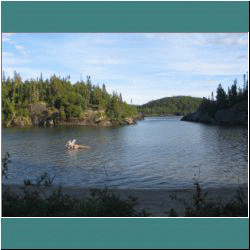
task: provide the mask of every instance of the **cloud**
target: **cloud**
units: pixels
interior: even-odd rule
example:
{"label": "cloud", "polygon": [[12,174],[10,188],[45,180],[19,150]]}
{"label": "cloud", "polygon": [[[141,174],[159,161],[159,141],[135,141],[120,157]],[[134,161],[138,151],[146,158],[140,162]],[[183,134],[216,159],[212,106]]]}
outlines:
{"label": "cloud", "polygon": [[3,51],[2,54],[3,57],[14,57],[14,54],[10,52],[7,52]]}
{"label": "cloud", "polygon": [[3,33],[2,36],[2,41],[7,44],[8,44],[14,48],[22,55],[27,55],[27,51],[25,47],[19,44],[14,38],[15,38],[15,34],[9,33]]}
{"label": "cloud", "polygon": [[86,63],[93,64],[109,65],[110,64],[115,65],[120,64],[124,64],[128,61],[125,60],[117,59],[108,58],[104,58],[106,59],[92,59],[86,60]]}
{"label": "cloud", "polygon": [[8,66],[21,65],[26,64],[31,62],[31,60],[23,57],[19,57],[15,56],[16,55],[12,52],[2,52],[2,61],[3,67]]}
{"label": "cloud", "polygon": [[26,79],[39,77],[41,72],[45,77],[49,77],[54,74],[62,76],[70,75],[72,83],[80,80],[80,76],[90,75],[94,84],[105,84],[108,90],[121,92],[125,100],[129,101],[133,98],[133,103],[142,103],[160,97],[184,94],[199,96],[205,95],[206,92],[215,90],[213,86],[209,89],[205,85],[204,79],[216,79],[246,72],[247,68],[247,47],[248,41],[247,34],[230,34],[186,33],[168,33],[108,34],[104,33],[90,34],[9,34],[3,33],[4,42],[3,49],[3,69],[7,69],[13,76],[14,69]]}
{"label": "cloud", "polygon": [[207,45],[215,45],[234,46],[247,46],[248,44],[248,38],[247,33],[219,33],[221,34],[214,33],[211,34],[206,34],[200,35],[200,41],[203,41],[202,44]]}
{"label": "cloud", "polygon": [[173,71],[178,68],[178,72],[185,72],[188,74],[209,75],[213,76],[214,75],[227,75],[225,74],[234,75],[240,73],[238,72],[243,72],[247,70],[247,64],[243,63],[232,63],[220,62],[222,63],[204,61],[200,60],[202,61],[189,62],[191,63],[185,62],[179,62],[171,66]]}
{"label": "cloud", "polygon": [[11,41],[11,37],[15,34],[9,33],[2,33],[2,42],[6,42],[7,43]]}
{"label": "cloud", "polygon": [[248,43],[248,39],[246,35],[238,34],[223,34],[219,36],[218,37],[215,41],[218,44],[230,45],[232,46],[234,45],[243,46],[241,45],[246,46]]}
{"label": "cloud", "polygon": [[47,70],[40,69],[42,70],[34,69],[29,68],[31,67],[13,66],[15,67],[6,66],[8,67],[2,67],[6,77],[7,76],[13,77],[14,70],[15,71],[20,74],[23,80],[32,79],[37,79],[40,75],[42,73],[44,79],[49,78],[53,75],[60,75],[58,72]]}
{"label": "cloud", "polygon": [[114,44],[114,40],[108,39],[103,39],[97,38],[99,39],[96,39],[90,42],[92,43],[102,45],[106,44],[111,45],[109,44]]}
{"label": "cloud", "polygon": [[171,40],[177,43],[178,43],[186,44],[190,46],[217,45],[226,45],[235,46],[233,45],[242,46],[247,46],[248,44],[248,38],[247,33],[194,33],[169,33],[165,34],[145,34],[145,37],[153,39],[157,39],[158,38],[167,40]]}
{"label": "cloud", "polygon": [[237,59],[247,59],[247,55],[240,55],[242,56],[238,56]]}

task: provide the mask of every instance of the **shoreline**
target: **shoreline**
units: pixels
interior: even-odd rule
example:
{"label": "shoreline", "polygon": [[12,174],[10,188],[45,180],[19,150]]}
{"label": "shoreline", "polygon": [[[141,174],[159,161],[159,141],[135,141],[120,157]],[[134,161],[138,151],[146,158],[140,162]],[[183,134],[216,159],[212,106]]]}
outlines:
{"label": "shoreline", "polygon": [[[188,205],[192,205],[193,197],[195,193],[195,188],[183,189],[126,189],[108,188],[108,192],[109,190],[122,199],[126,199],[130,196],[137,198],[136,206],[134,204],[134,209],[140,213],[144,209],[147,213],[151,213],[150,217],[168,217],[171,209],[174,209],[179,215],[179,217],[183,217],[185,209]],[[224,188],[211,188],[202,190],[203,194],[208,191],[206,198],[207,201],[211,201],[215,200],[225,204],[231,201],[237,195],[237,191],[238,187],[228,187]],[[88,197],[90,188],[74,187],[67,186],[61,188],[62,193],[78,199],[83,199]],[[23,191],[21,188],[24,185],[2,185],[2,190],[7,187],[9,187],[11,192],[21,195]],[[51,194],[58,186],[51,185],[53,186],[47,187],[40,186],[40,190],[42,190],[45,195]],[[248,201],[248,187],[245,185],[241,185],[245,196],[245,201],[249,202]],[[27,188],[34,190],[37,188],[34,186],[30,186]]]}
{"label": "shoreline", "polygon": [[[20,128],[41,127],[48,127],[69,126],[78,126],[99,127],[101,128],[106,127],[113,127],[121,125],[133,125],[137,123],[139,121],[144,120],[144,115],[142,114],[138,114],[138,115],[121,119],[110,119],[112,118],[101,119],[94,116],[95,117],[89,118],[70,118],[67,120],[50,120],[37,123],[36,124],[32,122],[31,118],[24,119],[24,121],[22,117],[15,118],[17,119],[12,121],[13,122],[7,121],[3,121],[2,123],[2,127],[5,128]],[[92,113],[98,112],[96,111],[92,111]]]}

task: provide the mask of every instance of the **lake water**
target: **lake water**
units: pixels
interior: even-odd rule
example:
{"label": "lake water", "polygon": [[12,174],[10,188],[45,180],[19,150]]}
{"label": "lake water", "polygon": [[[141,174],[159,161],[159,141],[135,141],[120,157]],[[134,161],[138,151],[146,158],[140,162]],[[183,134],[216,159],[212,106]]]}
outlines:
{"label": "lake water", "polygon": [[[66,126],[46,128],[2,128],[2,159],[8,151],[12,161],[10,165],[7,183],[22,184],[24,179],[35,180],[45,172],[52,176],[56,175],[53,184],[61,184],[65,186],[98,187],[133,188],[149,188],[156,189],[179,188],[193,188],[194,178],[199,178],[200,182],[204,188],[215,187],[221,187],[240,184],[248,182],[248,128],[238,127],[228,128],[180,121],[181,117],[148,117],[134,125],[109,128],[100,128],[81,126]],[[91,146],[91,150],[67,151],[64,145],[69,139],[77,139],[76,143]]]}

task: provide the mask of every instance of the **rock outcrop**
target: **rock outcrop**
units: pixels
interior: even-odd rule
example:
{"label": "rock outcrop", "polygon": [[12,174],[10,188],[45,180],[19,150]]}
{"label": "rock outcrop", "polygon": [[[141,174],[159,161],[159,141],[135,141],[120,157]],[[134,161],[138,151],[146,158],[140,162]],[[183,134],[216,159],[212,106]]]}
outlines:
{"label": "rock outcrop", "polygon": [[207,112],[202,112],[198,111],[187,115],[180,120],[185,121],[198,122],[207,124],[218,125],[227,125],[231,126],[236,125],[247,125],[248,123],[248,100],[244,100],[227,109],[218,110],[213,117]]}
{"label": "rock outcrop", "polygon": [[86,125],[96,127],[108,127],[120,125],[129,125],[136,124],[137,121],[145,119],[143,115],[141,115],[134,117],[129,117],[122,120],[113,120],[109,118],[106,114],[104,110],[87,110],[81,118],[72,118],[66,121],[61,121],[60,120],[59,125]]}
{"label": "rock outcrop", "polygon": [[129,117],[125,119],[117,120],[113,120],[106,114],[105,110],[101,109],[89,109],[84,113],[80,117],[76,118],[73,117],[68,119],[62,118],[60,115],[60,110],[46,106],[46,103],[43,102],[31,103],[28,108],[29,112],[29,117],[17,117],[13,116],[11,120],[2,124],[6,127],[15,127],[38,126],[45,126],[43,127],[58,125],[79,125],[83,126],[84,125],[96,127],[109,127],[119,125],[129,125],[136,124],[137,121],[144,119],[144,115],[140,115],[135,117]]}
{"label": "rock outcrop", "polygon": [[38,103],[33,103],[29,105],[29,110],[30,116],[32,123],[33,126],[46,126],[57,125],[59,121],[59,111],[55,108],[47,108],[46,103],[42,102],[36,102]]}

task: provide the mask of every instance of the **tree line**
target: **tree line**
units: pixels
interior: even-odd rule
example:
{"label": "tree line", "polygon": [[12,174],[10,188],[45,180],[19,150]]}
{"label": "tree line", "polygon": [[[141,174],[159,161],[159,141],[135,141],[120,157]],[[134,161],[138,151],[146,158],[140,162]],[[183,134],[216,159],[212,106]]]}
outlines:
{"label": "tree line", "polygon": [[238,82],[236,78],[230,88],[229,86],[227,92],[224,89],[220,83],[216,91],[216,95],[214,98],[214,94],[212,91],[211,95],[211,98],[203,98],[203,101],[197,111],[206,112],[213,117],[215,117],[214,116],[218,110],[226,109],[231,107],[243,100],[248,100],[248,81],[247,76],[245,73],[243,76],[243,87],[238,86]]}
{"label": "tree line", "polygon": [[41,73],[40,78],[23,81],[20,75],[15,70],[13,78],[5,78],[4,71],[2,77],[2,121],[10,120],[13,116],[18,117],[26,117],[30,116],[29,107],[30,104],[45,102],[46,106],[58,110],[59,115],[61,120],[66,120],[72,118],[79,118],[87,109],[95,107],[97,109],[103,109],[109,118],[114,120],[118,120],[137,115],[137,109],[122,100],[122,94],[119,94],[115,91],[111,94],[107,92],[105,84],[101,86],[92,84],[90,76],[87,76],[86,81],[81,80],[76,82],[75,84],[72,84],[69,76],[62,78],[58,76],[54,75],[49,78],[44,80]]}
{"label": "tree line", "polygon": [[142,113],[144,113],[144,115],[154,116],[163,115],[185,115],[191,112],[193,112],[197,110],[200,105],[202,101],[202,98],[199,98],[187,96],[177,96],[173,97],[168,97],[152,101],[140,106],[137,106],[138,111]]}

